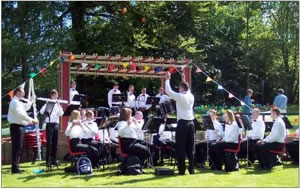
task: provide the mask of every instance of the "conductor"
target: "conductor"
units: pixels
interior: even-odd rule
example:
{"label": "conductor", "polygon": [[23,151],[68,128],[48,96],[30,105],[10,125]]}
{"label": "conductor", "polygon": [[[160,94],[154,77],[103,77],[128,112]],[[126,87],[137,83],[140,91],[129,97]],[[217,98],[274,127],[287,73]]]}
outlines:
{"label": "conductor", "polygon": [[186,154],[189,161],[189,165],[188,170],[190,174],[194,174],[194,153],[195,149],[194,144],[194,135],[195,131],[194,124],[194,117],[193,113],[194,97],[189,89],[189,84],[185,82],[184,76],[182,77],[182,81],[179,85],[179,94],[173,91],[170,86],[170,80],[171,76],[169,72],[166,72],[166,79],[165,84],[166,92],[170,97],[176,101],[177,114],[177,118],[178,122],[177,124],[175,142],[176,140],[176,155],[178,162],[177,167],[178,165],[178,170],[180,175],[184,175],[186,170],[185,159]]}

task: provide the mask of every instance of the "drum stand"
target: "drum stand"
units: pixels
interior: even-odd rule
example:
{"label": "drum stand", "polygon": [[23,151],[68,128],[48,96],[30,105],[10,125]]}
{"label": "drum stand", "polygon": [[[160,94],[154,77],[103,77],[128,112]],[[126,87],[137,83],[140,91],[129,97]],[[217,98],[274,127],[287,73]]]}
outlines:
{"label": "drum stand", "polygon": [[[147,146],[148,150],[149,148],[150,157],[146,159],[147,174],[148,172],[149,174],[149,168],[152,169],[156,168],[153,166],[153,160],[151,150],[151,142],[148,142],[150,143],[146,142]],[[148,136],[152,137],[151,133],[147,133],[150,135]],[[150,141],[151,141],[151,139],[150,137]]]}

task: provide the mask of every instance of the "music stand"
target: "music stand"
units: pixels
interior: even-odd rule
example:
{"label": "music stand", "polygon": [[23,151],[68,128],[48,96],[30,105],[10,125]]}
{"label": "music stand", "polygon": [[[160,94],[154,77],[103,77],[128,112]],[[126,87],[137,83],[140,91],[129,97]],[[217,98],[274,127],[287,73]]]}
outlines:
{"label": "music stand", "polygon": [[151,112],[149,113],[151,113],[156,110],[156,105],[158,105],[160,100],[160,97],[159,97],[152,96],[148,97],[145,104],[148,105],[152,104],[150,105],[152,105],[151,108]]}
{"label": "music stand", "polygon": [[243,127],[239,119],[238,120],[238,116],[235,116],[235,119],[239,128],[243,128]]}
{"label": "music stand", "polygon": [[287,117],[282,117],[283,122],[284,121],[286,128],[287,129],[293,129],[293,127]]}
{"label": "music stand", "polygon": [[[243,125],[246,131],[252,130],[253,129],[251,125],[249,117],[247,115],[243,115],[241,118]],[[249,138],[248,136],[246,137],[247,141],[247,169],[249,165]],[[251,162],[250,163],[253,165]]]}
{"label": "music stand", "polygon": [[73,110],[78,110],[80,107],[80,105],[76,104],[69,104],[67,108],[64,112],[63,116],[70,116]]}
{"label": "music stand", "polygon": [[164,123],[163,118],[153,117],[149,117],[149,118],[145,124],[143,125],[142,130],[147,130],[149,134],[150,133],[158,133],[160,124]]}
{"label": "music stand", "polygon": [[124,102],[127,102],[127,95],[121,94],[113,94],[112,97],[112,102],[123,102],[121,103],[123,104],[119,105],[123,107],[124,106]]}
{"label": "music stand", "polygon": [[[210,116],[209,115],[205,115],[201,117],[203,118],[202,119],[205,131],[206,130],[215,130],[214,125],[213,127],[213,123]],[[209,142],[208,137],[206,142],[207,144],[206,148],[207,146],[207,162],[209,162]],[[204,165],[203,165],[204,167],[206,166]]]}
{"label": "music stand", "polygon": [[72,100],[73,101],[75,101],[80,102],[86,98],[86,96],[82,94],[78,94],[74,95],[74,96]]}

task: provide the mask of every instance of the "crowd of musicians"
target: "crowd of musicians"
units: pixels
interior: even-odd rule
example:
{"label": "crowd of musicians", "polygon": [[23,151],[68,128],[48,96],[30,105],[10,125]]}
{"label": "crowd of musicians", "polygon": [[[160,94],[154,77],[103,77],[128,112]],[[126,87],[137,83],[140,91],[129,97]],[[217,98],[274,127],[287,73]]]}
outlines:
{"label": "crowd of musicians", "polygon": [[[176,115],[177,121],[175,137],[175,142],[166,128],[166,124],[162,123],[159,127],[159,131],[153,139],[151,143],[144,140],[144,132],[142,129],[145,123],[144,119],[148,116],[151,105],[145,103],[149,96],[146,92],[146,88],[142,88],[140,95],[136,98],[134,94],[134,85],[129,85],[127,95],[127,101],[122,108],[122,102],[117,102],[113,101],[113,94],[121,94],[118,83],[115,83],[113,87],[108,93],[108,102],[109,108],[119,114],[119,119],[112,132],[111,136],[115,137],[112,141],[120,144],[122,151],[130,156],[137,156],[141,162],[141,166],[145,166],[145,161],[151,160],[150,163],[154,165],[163,165],[163,161],[158,162],[161,154],[162,160],[166,150],[166,146],[170,146],[171,151],[175,152],[177,163],[178,172],[182,175],[188,170],[189,174],[195,174],[195,166],[201,168],[205,168],[205,162],[209,160],[210,169],[221,170],[224,162],[225,153],[224,149],[236,149],[240,142],[240,150],[238,154],[238,158],[248,158],[251,163],[257,160],[261,169],[270,169],[275,165],[269,161],[270,157],[269,150],[282,150],[288,131],[282,118],[281,113],[285,113],[287,100],[282,89],[279,90],[274,102],[279,107],[274,107],[271,111],[271,117],[274,121],[271,131],[268,136],[265,137],[266,126],[260,114],[260,110],[253,107],[250,97],[251,97],[254,91],[250,90],[244,100],[247,106],[242,110],[246,113],[252,113],[251,119],[252,130],[246,131],[238,127],[236,117],[231,110],[227,110],[224,115],[225,123],[225,128],[217,119],[217,113],[214,109],[209,111],[209,115],[214,127],[206,130],[204,139],[196,144],[195,135],[195,118],[193,110],[194,102],[194,97],[190,90],[189,85],[183,77],[181,82],[178,87],[180,92],[174,92],[170,85],[171,76],[167,71],[166,75],[165,88],[161,87],[156,97],[160,98],[159,105],[172,99],[176,101]],[[65,133],[68,138],[72,152],[85,152],[87,156],[91,161],[94,168],[98,168],[103,158],[107,157],[109,152],[106,144],[98,140],[99,136],[99,128],[95,121],[94,111],[89,110],[85,111],[73,110],[69,118],[69,121]],[[32,123],[36,124],[40,121],[29,117],[26,112],[31,106],[30,100],[26,103],[21,102],[25,95],[24,88],[18,87],[14,92],[14,97],[10,103],[8,116],[8,120],[11,124],[10,128],[12,143],[12,162],[11,173],[21,173],[24,171],[19,168],[19,164],[23,146],[24,136],[24,126]],[[47,145],[46,162],[47,166],[60,166],[56,159],[58,136],[59,117],[64,113],[61,106],[57,101],[46,119],[46,131]],[[286,144],[286,148],[293,161],[298,165],[299,159],[299,140]],[[75,95],[78,94],[75,81],[72,81],[70,91],[70,102],[72,102]],[[58,93],[55,89],[50,92],[50,98],[55,101],[58,97]],[[162,115],[157,105],[157,115],[161,117],[166,121],[168,115]],[[40,110],[41,115],[45,113],[47,102]],[[185,162],[186,156],[188,160],[188,167]],[[161,148],[163,153],[158,153]],[[296,132],[298,135],[298,128]]]}

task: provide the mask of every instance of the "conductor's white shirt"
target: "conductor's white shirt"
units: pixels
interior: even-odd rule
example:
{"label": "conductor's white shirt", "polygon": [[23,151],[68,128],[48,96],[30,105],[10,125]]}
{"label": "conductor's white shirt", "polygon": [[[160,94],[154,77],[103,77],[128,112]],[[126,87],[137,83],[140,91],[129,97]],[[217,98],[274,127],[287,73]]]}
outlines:
{"label": "conductor's white shirt", "polygon": [[236,122],[235,121],[231,124],[226,124],[225,127],[225,131],[223,141],[227,142],[228,143],[238,143],[239,132],[239,128]]}
{"label": "conductor's white shirt", "polygon": [[172,90],[170,86],[170,82],[171,81],[167,80],[165,82],[166,93],[170,96],[169,97],[175,100],[176,102],[177,116],[177,120],[181,120],[179,119],[186,120],[192,120],[194,119],[193,110],[194,101],[194,97],[190,91],[191,90],[189,90],[184,93],[177,93]]}
{"label": "conductor's white shirt", "polygon": [[112,102],[112,98],[113,94],[121,94],[121,92],[117,89],[111,89],[108,93],[108,103],[110,108],[111,108],[113,103],[115,105],[119,105],[122,103],[120,102]]}
{"label": "conductor's white shirt", "polygon": [[274,122],[270,133],[263,141],[264,141],[268,143],[276,142],[280,143],[284,143],[284,140],[286,135],[286,131],[285,124],[281,117],[277,117]]}
{"label": "conductor's white shirt", "polygon": [[145,94],[140,94],[137,98],[136,107],[139,108],[143,108],[147,109],[147,110],[151,108],[151,105],[146,105],[147,98],[150,96],[147,94],[143,95]]}
{"label": "conductor's white shirt", "polygon": [[21,102],[21,98],[20,100],[17,96],[14,96],[11,101],[9,105],[8,118],[9,123],[13,124],[17,124],[25,126],[32,122],[34,120],[30,117],[29,117],[26,111],[30,109],[32,104],[31,100],[26,103]]}
{"label": "conductor's white shirt", "polygon": [[251,139],[255,140],[258,139],[262,139],[264,138],[265,128],[265,124],[260,115],[256,120],[251,120],[253,121],[251,125],[252,125],[252,130],[247,131],[247,136]]}
{"label": "conductor's white shirt", "polygon": [[[46,123],[59,123],[59,117],[63,115],[63,113],[64,113],[62,108],[60,104],[59,106],[56,102],[55,104],[52,111],[50,115],[50,121],[49,118],[48,114],[45,120]],[[40,113],[43,114],[45,113],[45,108],[46,110],[47,103],[41,108]]]}

